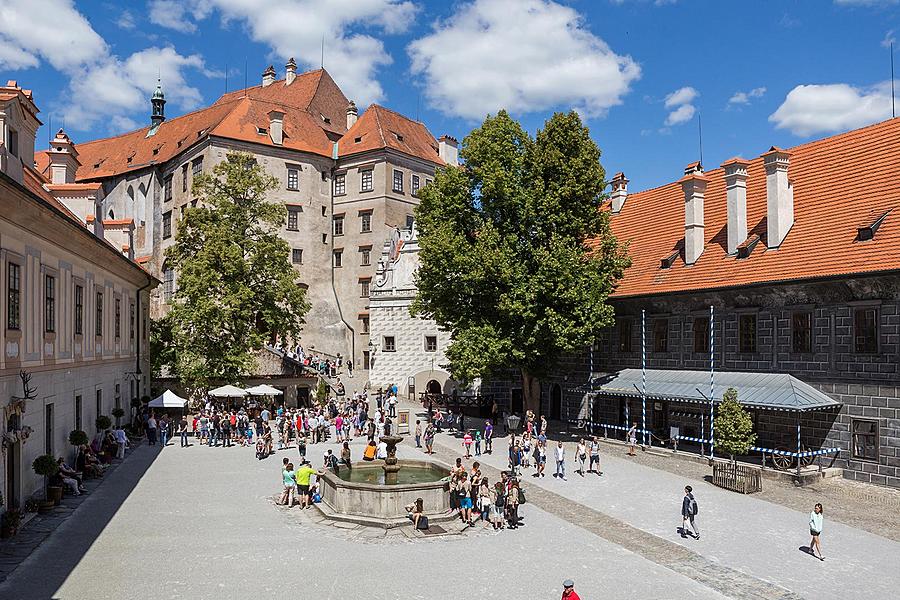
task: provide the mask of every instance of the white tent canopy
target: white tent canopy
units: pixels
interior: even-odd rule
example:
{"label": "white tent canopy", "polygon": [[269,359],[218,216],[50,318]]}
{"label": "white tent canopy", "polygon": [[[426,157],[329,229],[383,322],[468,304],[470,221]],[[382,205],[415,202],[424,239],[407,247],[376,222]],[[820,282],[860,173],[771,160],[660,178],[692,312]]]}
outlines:
{"label": "white tent canopy", "polygon": [[247,393],[253,396],[277,395],[281,395],[284,393],[282,391],[269,385],[265,384],[261,384],[246,389]]}
{"label": "white tent canopy", "polygon": [[215,397],[242,397],[247,395],[247,391],[232,385],[225,385],[207,392],[209,395]]}
{"label": "white tent canopy", "polygon": [[188,400],[180,397],[172,391],[167,389],[163,394],[149,402],[148,406],[152,408],[183,408],[188,401]]}

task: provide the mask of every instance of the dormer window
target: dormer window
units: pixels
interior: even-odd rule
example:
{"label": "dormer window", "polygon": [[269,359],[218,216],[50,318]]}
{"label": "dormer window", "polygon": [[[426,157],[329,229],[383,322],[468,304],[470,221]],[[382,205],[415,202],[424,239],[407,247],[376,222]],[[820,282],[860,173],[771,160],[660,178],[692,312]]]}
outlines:
{"label": "dormer window", "polygon": [[680,254],[680,250],[675,250],[673,253],[661,259],[660,264],[660,269],[667,269],[671,268],[676,260]]}
{"label": "dormer window", "polygon": [[330,118],[325,116],[326,115],[321,115],[321,117],[324,123],[329,124],[331,124],[331,120]]}
{"label": "dormer window", "polygon": [[862,225],[857,228],[857,240],[860,241],[872,240],[876,232],[891,211],[890,208],[886,210],[875,210],[870,213],[868,222]]}
{"label": "dormer window", "polygon": [[262,127],[257,127],[256,130],[257,130],[257,134],[262,135],[266,135],[267,133],[267,129]]}
{"label": "dormer window", "polygon": [[737,258],[741,259],[748,258],[751,254],[755,247],[759,242],[761,238],[758,234],[754,234],[737,247]]}
{"label": "dormer window", "polygon": [[362,139],[362,137],[357,137],[354,139],[354,143],[361,143]]}
{"label": "dormer window", "polygon": [[404,140],[403,135],[399,134],[400,133],[393,132],[396,138],[399,142],[403,142]]}

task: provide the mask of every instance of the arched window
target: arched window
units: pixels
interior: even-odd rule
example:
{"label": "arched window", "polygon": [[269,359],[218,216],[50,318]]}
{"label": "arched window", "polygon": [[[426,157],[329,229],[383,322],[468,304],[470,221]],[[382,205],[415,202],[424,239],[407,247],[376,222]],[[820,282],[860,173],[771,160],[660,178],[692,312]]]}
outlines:
{"label": "arched window", "polygon": [[135,199],[134,189],[133,186],[129,185],[127,189],[127,193],[129,200],[133,202]]}
{"label": "arched window", "polygon": [[108,212],[108,218],[112,220],[113,219],[115,219],[114,211],[111,207]]}

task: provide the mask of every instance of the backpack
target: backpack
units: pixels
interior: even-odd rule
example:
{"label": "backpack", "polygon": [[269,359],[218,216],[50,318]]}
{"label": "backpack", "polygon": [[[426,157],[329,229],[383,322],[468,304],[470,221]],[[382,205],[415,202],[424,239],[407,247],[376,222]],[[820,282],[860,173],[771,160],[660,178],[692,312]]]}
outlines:
{"label": "backpack", "polygon": [[691,496],[690,508],[692,515],[696,516],[699,512],[699,508],[697,503],[695,499]]}

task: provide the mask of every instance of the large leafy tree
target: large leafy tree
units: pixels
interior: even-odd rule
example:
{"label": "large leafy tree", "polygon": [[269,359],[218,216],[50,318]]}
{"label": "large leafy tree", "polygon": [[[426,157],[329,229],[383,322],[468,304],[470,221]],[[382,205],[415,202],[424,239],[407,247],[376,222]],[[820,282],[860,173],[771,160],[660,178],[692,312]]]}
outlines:
{"label": "large leafy tree", "polygon": [[467,382],[507,368],[519,369],[523,378],[526,409],[539,409],[539,380],[553,368],[562,354],[590,345],[614,317],[606,299],[629,263],[626,252],[609,231],[608,212],[602,209],[605,172],[599,161],[600,151],[576,113],[555,113],[533,139],[503,110],[466,136],[461,148],[463,167],[439,169],[433,183],[423,189],[416,213],[421,251],[417,275],[418,293],[412,312],[433,319],[453,334],[447,353],[451,374]]}
{"label": "large leafy tree", "polygon": [[731,462],[735,461],[735,455],[746,455],[754,444],[757,436],[753,431],[753,418],[738,401],[738,391],[734,388],[729,388],[724,392],[722,401],[718,408],[714,423],[715,431],[715,448],[730,455]]}
{"label": "large leafy tree", "polygon": [[267,201],[267,194],[277,186],[277,180],[265,173],[252,156],[240,153],[229,153],[226,160],[216,165],[212,173],[199,176],[192,188],[201,205],[187,210],[178,230],[175,243],[166,253],[167,259],[178,274],[178,286],[171,309],[166,319],[174,349],[174,371],[190,389],[204,389],[212,380],[236,383],[255,369],[257,352],[267,339],[296,338],[309,307],[289,257],[290,247],[277,233],[286,216],[284,205]]}

